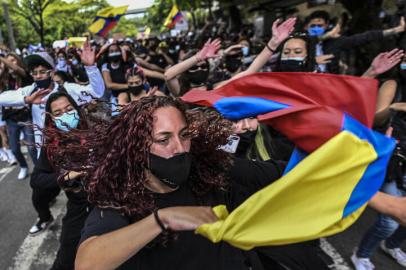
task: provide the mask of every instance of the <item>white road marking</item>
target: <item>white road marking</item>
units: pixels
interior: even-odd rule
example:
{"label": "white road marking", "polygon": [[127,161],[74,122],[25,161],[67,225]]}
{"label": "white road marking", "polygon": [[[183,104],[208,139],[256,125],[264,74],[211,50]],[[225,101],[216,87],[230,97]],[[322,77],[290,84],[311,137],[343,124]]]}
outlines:
{"label": "white road marking", "polygon": [[346,262],[335,248],[324,238],[323,238],[321,239],[320,240],[320,245],[323,251],[333,259],[334,263],[334,265],[329,265],[329,268],[336,270],[352,270],[352,269]]}
{"label": "white road marking", "polygon": [[13,167],[8,167],[0,169],[0,182],[4,180],[7,175],[15,168]]}
{"label": "white road marking", "polygon": [[[31,266],[35,263],[45,263],[51,266],[56,255],[56,251],[52,252],[48,254],[44,254],[44,252],[40,252],[40,248],[45,241],[50,238],[51,235],[56,232],[48,229],[40,234],[34,236],[28,235],[24,240],[22,244],[13,259],[13,263],[7,270],[29,270]],[[57,198],[57,202],[51,209],[56,221],[60,220],[60,216],[64,214],[65,210],[66,201],[64,193],[61,193]],[[57,237],[59,240],[60,228],[57,233],[58,235]]]}

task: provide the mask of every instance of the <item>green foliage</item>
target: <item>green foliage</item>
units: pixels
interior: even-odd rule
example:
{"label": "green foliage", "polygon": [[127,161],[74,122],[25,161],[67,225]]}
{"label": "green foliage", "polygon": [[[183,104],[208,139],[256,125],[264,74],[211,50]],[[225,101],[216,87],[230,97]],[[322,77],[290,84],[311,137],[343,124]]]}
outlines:
{"label": "green foliage", "polygon": [[[60,0],[9,0],[10,11],[16,42],[18,47],[25,47],[29,44],[37,44],[41,42],[41,33],[40,28],[42,15],[44,29],[43,30],[43,37],[45,45],[50,45],[54,40],[58,40],[70,37],[81,36],[88,31],[88,27],[93,21],[96,15],[99,10],[108,6],[107,0],[75,0],[67,2]],[[120,32],[134,37],[137,33],[137,24],[140,20],[136,18],[130,19],[122,17],[113,32]],[[6,24],[0,15],[0,26],[5,40],[7,40]],[[3,13],[0,5],[0,12]],[[41,11],[40,6],[44,7]]]}

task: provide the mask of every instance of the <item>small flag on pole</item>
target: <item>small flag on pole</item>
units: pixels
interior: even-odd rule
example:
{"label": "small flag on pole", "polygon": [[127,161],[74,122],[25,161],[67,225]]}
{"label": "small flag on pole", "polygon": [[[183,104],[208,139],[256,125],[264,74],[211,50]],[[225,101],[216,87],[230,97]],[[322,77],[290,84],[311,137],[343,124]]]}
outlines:
{"label": "small flag on pole", "polygon": [[179,10],[177,6],[178,5],[174,5],[171,10],[169,14],[164,23],[164,26],[168,28],[168,29],[172,29],[176,24],[179,21],[183,18],[183,16],[181,12]]}
{"label": "small flag on pole", "polygon": [[93,22],[92,25],[89,26],[89,30],[93,33],[97,35],[105,37],[108,33],[110,30],[114,28],[121,17],[127,11],[128,5],[127,6],[113,7],[108,7],[103,9],[98,12],[96,17]]}

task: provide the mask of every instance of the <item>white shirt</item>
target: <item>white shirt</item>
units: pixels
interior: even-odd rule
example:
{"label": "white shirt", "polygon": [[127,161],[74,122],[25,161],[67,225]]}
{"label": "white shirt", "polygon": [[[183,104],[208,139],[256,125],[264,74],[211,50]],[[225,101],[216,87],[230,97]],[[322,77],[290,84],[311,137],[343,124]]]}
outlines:
{"label": "white shirt", "polygon": [[[86,72],[89,78],[89,85],[81,85],[74,83],[64,83],[64,87],[69,95],[80,105],[87,103],[93,98],[99,98],[103,96],[105,89],[104,81],[100,72],[96,66],[85,66]],[[36,86],[35,81],[33,84],[13,91],[6,91],[0,94],[0,106],[8,106],[10,107],[25,106],[24,97],[31,95]],[[44,128],[45,118],[45,104],[32,104],[32,122],[40,128]],[[42,132],[36,128],[35,133],[35,144],[42,144]],[[54,90],[42,99],[46,101],[51,94],[57,92],[58,85],[54,83]]]}

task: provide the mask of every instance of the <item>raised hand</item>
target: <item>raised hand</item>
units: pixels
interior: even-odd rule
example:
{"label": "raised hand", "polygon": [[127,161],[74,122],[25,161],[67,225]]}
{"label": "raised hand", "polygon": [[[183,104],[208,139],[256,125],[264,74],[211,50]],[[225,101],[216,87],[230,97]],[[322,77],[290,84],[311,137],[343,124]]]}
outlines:
{"label": "raised hand", "polygon": [[381,53],[376,56],[371,64],[370,68],[368,70],[364,75],[364,76],[371,77],[375,77],[389,70],[401,62],[401,61],[404,56],[404,51],[396,48],[389,52],[387,52]]}
{"label": "raised hand", "polygon": [[210,38],[205,44],[201,50],[196,54],[196,56],[199,62],[202,61],[206,60],[206,59],[218,57],[217,51],[220,49],[221,45],[221,41],[220,39],[216,39],[213,41],[212,42]]}
{"label": "raised hand", "polygon": [[93,66],[95,62],[96,57],[95,54],[95,50],[92,48],[91,47],[88,41],[86,41],[83,46],[83,48],[82,52],[78,52],[81,58],[81,62],[86,66]]}
{"label": "raised hand", "polygon": [[46,102],[43,99],[45,96],[49,94],[52,90],[53,89],[42,89],[35,92],[30,95],[25,97],[24,100],[26,104],[42,104]]}
{"label": "raised hand", "polygon": [[281,19],[277,19],[273,24],[272,29],[272,37],[268,44],[272,49],[276,50],[277,47],[292,33],[294,29],[294,25],[296,24],[296,18],[290,18],[285,21],[281,23],[280,24]]}

